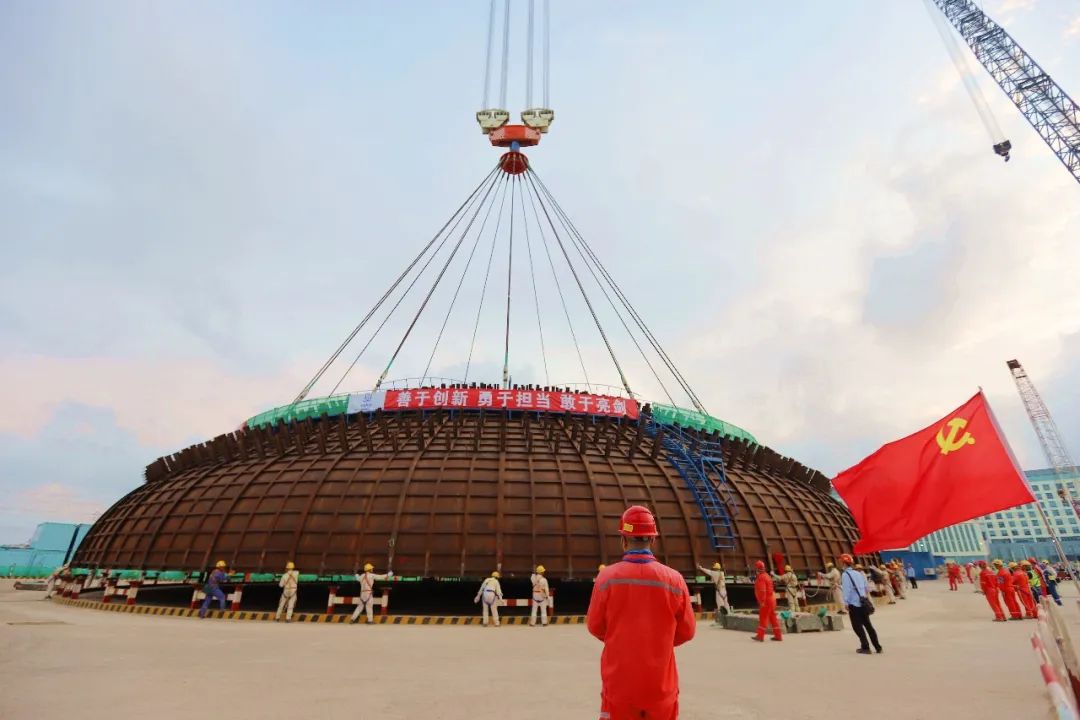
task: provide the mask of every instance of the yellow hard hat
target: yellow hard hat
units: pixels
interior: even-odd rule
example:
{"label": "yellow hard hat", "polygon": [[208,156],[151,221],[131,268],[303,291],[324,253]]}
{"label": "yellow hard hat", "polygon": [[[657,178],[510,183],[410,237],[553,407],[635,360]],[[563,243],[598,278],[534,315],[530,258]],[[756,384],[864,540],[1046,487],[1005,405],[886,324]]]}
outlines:
{"label": "yellow hard hat", "polygon": [[493,571],[490,576],[497,579],[501,577],[501,574],[497,571]]}
{"label": "yellow hard hat", "polygon": [[718,562],[714,562],[712,569],[716,570],[720,570],[722,569],[722,565]]}
{"label": "yellow hard hat", "polygon": [[1025,560],[1020,563],[1022,567],[1031,567],[1031,563],[1029,561]]}
{"label": "yellow hard hat", "polygon": [[215,568],[221,569],[227,567],[227,563],[223,560],[218,560],[215,565]]}
{"label": "yellow hard hat", "polygon": [[598,571],[602,571],[605,569],[606,565],[604,564],[600,564],[598,567]]}
{"label": "yellow hard hat", "polygon": [[785,568],[785,572],[791,572],[793,568],[792,567],[791,565],[785,565],[784,570]]}
{"label": "yellow hard hat", "polygon": [[834,567],[834,563],[830,562],[827,562],[825,565],[826,568],[832,568]]}
{"label": "yellow hard hat", "polygon": [[1013,569],[1017,567],[1017,563],[1014,561],[1010,561],[1007,566],[1011,569]]}
{"label": "yellow hard hat", "polygon": [[293,562],[289,561],[288,563],[287,561],[286,566],[285,565],[286,570],[294,570],[295,566]]}
{"label": "yellow hard hat", "polygon": [[545,573],[546,569],[543,565],[538,565],[535,570],[536,573],[541,574]]}
{"label": "yellow hard hat", "polygon": [[374,570],[374,565],[370,563],[365,563],[363,567],[364,571],[367,572]]}
{"label": "yellow hard hat", "polygon": [[1003,566],[1004,562],[1000,559],[994,559],[992,563],[996,566]]}

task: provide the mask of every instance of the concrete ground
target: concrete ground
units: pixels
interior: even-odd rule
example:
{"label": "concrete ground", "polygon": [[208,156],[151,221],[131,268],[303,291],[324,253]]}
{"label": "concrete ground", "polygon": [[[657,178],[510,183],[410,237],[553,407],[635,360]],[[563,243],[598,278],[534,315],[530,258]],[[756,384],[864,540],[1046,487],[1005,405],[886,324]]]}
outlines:
{"label": "concrete ground", "polygon": [[[353,718],[357,720],[512,718],[516,720],[554,720],[598,717],[600,644],[580,625],[527,628],[307,625],[154,617],[65,607],[40,600],[41,593],[13,590],[11,581],[0,581],[0,719],[149,717],[259,719]],[[1052,715],[1029,642],[1033,621],[992,624],[986,601],[966,584],[956,593],[941,581],[925,582],[898,605],[881,607],[873,617],[886,651],[882,656],[855,655],[856,639],[851,631],[787,636],[782,643],[752,644],[747,634],[710,628],[708,621],[699,622],[697,638],[678,650],[683,720],[849,720],[856,717],[888,719],[1048,718]],[[1080,639],[1080,616],[1072,587],[1063,585],[1068,619]]]}

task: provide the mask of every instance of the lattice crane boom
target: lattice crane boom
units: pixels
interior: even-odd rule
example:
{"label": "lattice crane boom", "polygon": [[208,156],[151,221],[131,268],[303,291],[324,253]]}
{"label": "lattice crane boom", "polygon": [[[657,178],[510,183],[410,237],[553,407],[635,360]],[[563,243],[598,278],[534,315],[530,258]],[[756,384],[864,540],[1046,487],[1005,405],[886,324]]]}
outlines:
{"label": "lattice crane boom", "polygon": [[1010,35],[983,12],[973,0],[932,0],[936,6],[959,33],[978,60],[1065,166],[1076,181],[1080,182],[1080,109],[1072,99]]}
{"label": "lattice crane boom", "polygon": [[1046,405],[1021,364],[1015,359],[1007,362],[1026,410],[1051,468],[1060,476],[1070,475],[1076,472],[1076,465],[1066,448],[1060,433]]}

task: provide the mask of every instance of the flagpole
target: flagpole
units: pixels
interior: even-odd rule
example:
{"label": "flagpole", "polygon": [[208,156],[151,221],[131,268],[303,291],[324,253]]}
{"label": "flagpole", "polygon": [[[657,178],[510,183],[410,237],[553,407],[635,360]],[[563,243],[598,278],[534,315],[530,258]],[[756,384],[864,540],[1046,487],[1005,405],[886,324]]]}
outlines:
{"label": "flagpole", "polygon": [[[994,426],[1016,469],[1022,479],[1035,499],[1034,503],[1053,545],[1057,552],[1060,559],[1068,570],[1070,578],[1078,594],[1077,604],[1080,608],[1080,581],[1077,577],[1077,573],[1069,561],[1062,545],[1042,506],[1038,495],[1031,486],[1021,468],[1003,431],[998,423],[988,400],[985,395],[981,386],[979,386],[979,393],[983,395],[984,402]],[[1063,480],[1061,493],[1067,499],[1074,512],[1080,517],[1080,513],[1073,502],[1067,485]]]}

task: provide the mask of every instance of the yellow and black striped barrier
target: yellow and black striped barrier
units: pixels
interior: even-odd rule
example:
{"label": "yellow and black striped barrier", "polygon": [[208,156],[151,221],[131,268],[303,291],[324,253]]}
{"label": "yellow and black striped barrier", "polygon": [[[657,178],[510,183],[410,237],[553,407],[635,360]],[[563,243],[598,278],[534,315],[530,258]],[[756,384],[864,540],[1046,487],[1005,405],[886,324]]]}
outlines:
{"label": "yellow and black striped barrier", "polygon": [[[198,617],[199,610],[187,608],[116,604],[90,600],[55,598],[54,602],[75,607],[113,612],[172,617]],[[378,615],[374,619],[374,624],[411,625],[482,625],[482,618],[477,616]],[[208,610],[206,617],[242,621],[273,621],[276,613],[259,611]],[[293,614],[293,623],[347,623],[350,618],[349,614],[301,613]],[[584,624],[585,615],[561,615],[549,618],[549,624],[558,625]],[[500,623],[506,625],[526,625],[529,621],[529,616],[503,616]],[[713,618],[713,612],[700,612],[695,614],[698,620]]]}

